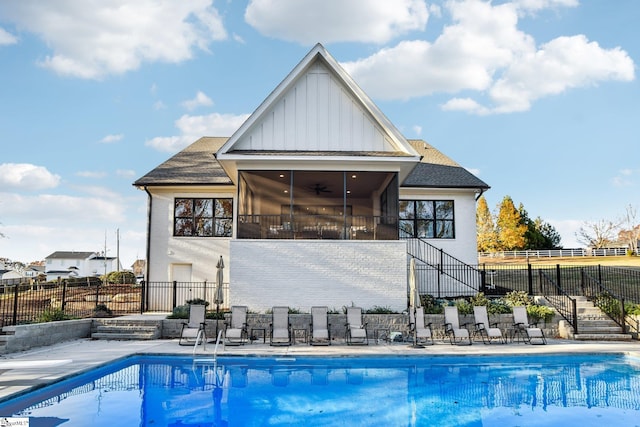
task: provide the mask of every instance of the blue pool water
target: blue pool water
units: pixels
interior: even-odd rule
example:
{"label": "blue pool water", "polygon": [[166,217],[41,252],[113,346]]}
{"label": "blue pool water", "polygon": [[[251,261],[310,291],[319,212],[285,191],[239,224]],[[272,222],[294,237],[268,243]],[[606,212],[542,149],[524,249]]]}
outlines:
{"label": "blue pool water", "polygon": [[640,424],[640,360],[622,355],[582,355],[578,356],[462,356],[303,358],[219,357],[215,364],[212,359],[159,356],[137,356],[122,360],[0,404],[0,416],[29,417],[30,426],[276,426],[322,425],[439,426],[632,426]]}

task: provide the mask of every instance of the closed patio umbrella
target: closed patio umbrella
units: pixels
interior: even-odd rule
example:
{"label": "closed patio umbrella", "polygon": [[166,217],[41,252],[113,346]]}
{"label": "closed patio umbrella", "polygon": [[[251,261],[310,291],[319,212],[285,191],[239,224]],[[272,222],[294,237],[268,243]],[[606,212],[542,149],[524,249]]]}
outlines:
{"label": "closed patio umbrella", "polygon": [[215,291],[214,302],[216,305],[216,341],[218,338],[218,327],[219,307],[224,301],[223,276],[224,264],[222,254],[216,266],[217,270],[216,279],[216,286]]}
{"label": "closed patio umbrella", "polygon": [[419,348],[423,348],[423,346],[418,344],[417,339],[417,329],[415,324],[416,320],[416,309],[421,306],[421,302],[418,288],[417,284],[416,269],[415,259],[413,256],[410,261],[409,272],[409,295],[410,309],[413,315],[414,322],[413,329],[413,342],[412,347]]}

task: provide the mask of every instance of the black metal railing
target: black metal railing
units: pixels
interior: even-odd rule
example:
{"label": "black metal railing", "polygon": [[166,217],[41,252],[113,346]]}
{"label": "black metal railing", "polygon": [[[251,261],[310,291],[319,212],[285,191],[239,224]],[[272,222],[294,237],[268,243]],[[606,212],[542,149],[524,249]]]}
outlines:
{"label": "black metal railing", "polygon": [[626,286],[618,287],[614,290],[608,286],[604,285],[601,281],[583,270],[582,279],[583,293],[590,301],[617,324],[622,328],[622,333],[626,333],[631,329],[636,336],[640,331],[637,320],[632,318],[627,315],[626,306],[627,300],[624,293],[619,295],[619,291],[631,291],[631,295],[636,296],[637,290]]}
{"label": "black metal railing", "polygon": [[482,272],[475,267],[465,263],[449,254],[442,249],[437,247],[422,239],[408,236],[401,231],[400,237],[405,239],[407,243],[407,253],[418,261],[416,268],[418,275],[418,286],[421,294],[429,294],[438,298],[448,296],[475,294],[483,289],[483,283]]}
{"label": "black metal railing", "polygon": [[72,318],[82,318],[93,317],[99,312],[104,313],[105,307],[114,315],[121,315],[135,313],[139,313],[141,309],[141,286],[134,284],[104,284],[97,278],[91,278],[84,282],[69,283],[65,280],[57,283],[30,284],[26,283],[0,287],[0,327],[37,322],[47,319],[47,311],[50,317],[60,313]]}
{"label": "black metal railing", "polygon": [[562,289],[547,272],[542,269],[538,270],[541,295],[545,297],[548,302],[553,306],[560,315],[572,325],[575,334],[578,334],[577,308],[576,299],[573,298]]}
{"label": "black metal railing", "polygon": [[207,310],[227,310],[229,298],[228,293],[229,283],[223,283],[223,302],[217,306],[214,304],[215,300],[216,286],[214,282],[189,282],[167,281],[165,282],[146,282],[143,284],[144,292],[142,311],[159,311],[170,312],[177,306],[185,305],[189,300],[202,299],[208,303]]}
{"label": "black metal railing", "polygon": [[383,216],[337,215],[313,215],[297,214],[287,215],[238,215],[237,238],[242,239],[312,239],[367,240],[398,240],[398,234],[397,217]]}

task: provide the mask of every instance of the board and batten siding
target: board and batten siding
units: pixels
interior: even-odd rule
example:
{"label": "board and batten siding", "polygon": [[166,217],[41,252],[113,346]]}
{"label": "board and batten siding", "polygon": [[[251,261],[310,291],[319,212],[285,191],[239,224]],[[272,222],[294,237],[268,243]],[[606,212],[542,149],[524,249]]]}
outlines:
{"label": "board and batten siding", "polygon": [[241,139],[234,145],[234,149],[247,150],[340,151],[397,151],[373,118],[333,76],[331,72],[319,62],[317,62],[286,91]]}

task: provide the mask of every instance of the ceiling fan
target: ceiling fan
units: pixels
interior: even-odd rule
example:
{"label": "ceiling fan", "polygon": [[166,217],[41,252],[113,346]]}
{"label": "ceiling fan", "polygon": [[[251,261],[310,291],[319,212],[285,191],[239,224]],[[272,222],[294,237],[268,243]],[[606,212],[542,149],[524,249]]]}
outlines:
{"label": "ceiling fan", "polygon": [[315,195],[320,195],[322,193],[331,193],[332,191],[328,189],[328,186],[318,183],[314,185],[309,187],[310,190],[315,192],[317,194]]}

